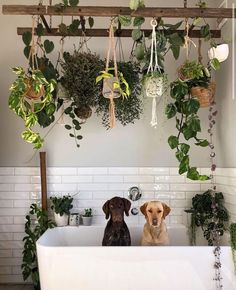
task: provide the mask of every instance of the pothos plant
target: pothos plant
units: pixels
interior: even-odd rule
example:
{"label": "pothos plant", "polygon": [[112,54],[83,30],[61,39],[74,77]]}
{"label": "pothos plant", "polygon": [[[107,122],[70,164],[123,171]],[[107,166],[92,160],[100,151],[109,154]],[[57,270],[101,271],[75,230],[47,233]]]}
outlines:
{"label": "pothos plant", "polygon": [[[191,239],[193,244],[197,243],[196,242],[196,228],[200,226],[203,231],[204,238],[208,241],[208,245],[212,246],[214,239],[213,235],[215,230],[219,233],[220,236],[223,236],[224,233],[228,228],[227,224],[229,220],[229,215],[227,209],[223,206],[224,200],[224,195],[220,192],[215,192],[215,202],[216,208],[213,208],[212,203],[213,205],[211,190],[209,190],[202,194],[196,194],[192,199],[192,208],[186,212],[191,213],[191,226],[190,224],[192,235]],[[213,222],[215,217],[217,219],[217,223]]]}
{"label": "pothos plant", "polygon": [[22,67],[14,67],[13,70],[17,77],[10,89],[11,92],[9,98],[9,108],[15,112],[19,117],[23,119],[25,126],[26,130],[22,132],[22,138],[27,142],[33,144],[35,149],[38,149],[42,147],[44,141],[41,137],[39,133],[33,131],[33,127],[37,124],[39,119],[37,114],[41,111],[45,109],[48,116],[53,115],[55,111],[55,106],[53,98],[53,92],[56,87],[56,81],[54,80],[47,81],[42,72],[38,69],[29,69],[29,71],[25,71]]}
{"label": "pothos plant", "polygon": [[192,167],[190,163],[190,144],[188,144],[190,140],[194,140],[196,146],[205,147],[209,146],[208,140],[200,138],[198,135],[201,131],[201,125],[198,113],[200,106],[198,99],[191,95],[191,88],[197,84],[207,82],[210,75],[208,75],[209,71],[202,65],[195,62],[186,62],[184,66],[181,69],[181,77],[170,84],[170,95],[174,101],[168,104],[165,112],[168,119],[176,118],[176,123],[177,135],[173,135],[168,138],[169,146],[176,151],[175,155],[179,163],[179,174],[187,173],[187,178],[194,180],[200,180],[204,181],[209,179],[209,176],[200,174],[196,167]]}
{"label": "pothos plant", "polygon": [[48,228],[52,228],[56,225],[48,218],[47,212],[39,207],[35,204],[30,205],[30,213],[26,216],[25,231],[26,235],[23,239],[24,244],[23,253],[23,261],[21,266],[24,282],[29,278],[31,278],[35,290],[41,290],[40,286],[39,273],[37,257],[36,248],[36,242]]}
{"label": "pothos plant", "polygon": [[[130,94],[128,98],[118,98],[114,99],[115,104],[116,108],[115,115],[116,119],[124,126],[129,124],[133,124],[136,120],[140,119],[143,112],[143,104],[141,96],[141,85],[140,72],[140,68],[138,64],[130,61],[131,62],[117,62],[118,69],[123,75],[128,84],[129,84]],[[96,113],[102,116],[102,123],[108,130],[109,126],[109,104],[105,98],[100,97],[99,102],[96,108]]]}

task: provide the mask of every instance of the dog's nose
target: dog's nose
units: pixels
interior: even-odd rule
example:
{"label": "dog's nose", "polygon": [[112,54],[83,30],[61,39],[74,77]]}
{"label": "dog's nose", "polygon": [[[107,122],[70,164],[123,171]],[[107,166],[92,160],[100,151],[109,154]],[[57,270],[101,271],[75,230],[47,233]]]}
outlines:
{"label": "dog's nose", "polygon": [[153,219],[153,225],[155,225],[156,227],[157,223],[157,219]]}

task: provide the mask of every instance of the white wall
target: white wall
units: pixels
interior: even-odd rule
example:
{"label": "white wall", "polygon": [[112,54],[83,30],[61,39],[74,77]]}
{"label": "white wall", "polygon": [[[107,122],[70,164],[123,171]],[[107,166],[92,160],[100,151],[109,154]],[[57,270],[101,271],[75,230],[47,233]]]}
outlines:
{"label": "white wall", "polygon": [[[146,107],[145,113],[141,120],[134,125],[130,125],[126,127],[118,126],[115,129],[108,131],[101,125],[101,120],[94,115],[83,127],[81,132],[84,138],[81,142],[81,148],[77,149],[74,144],[74,140],[68,137],[68,132],[58,124],[47,138],[43,150],[47,151],[48,155],[48,165],[53,166],[171,166],[177,166],[173,150],[172,152],[167,143],[168,137],[175,132],[175,124],[174,120],[166,121],[164,114],[165,100],[161,105],[159,109],[159,126],[157,130],[151,128],[149,124],[151,105],[149,101]],[[9,92],[8,88],[15,77],[9,68],[26,64],[22,51],[24,47],[20,36],[16,36],[16,26],[31,26],[31,17],[23,16],[6,16],[0,15],[1,44],[0,49],[0,86],[1,90],[0,107],[0,119],[1,141],[0,166],[34,166],[38,165],[38,155],[32,159],[33,153],[32,146],[22,141],[20,135],[23,129],[23,125],[21,120],[9,110],[7,105]],[[209,165],[209,153],[207,149],[192,148],[192,164],[205,167]],[[166,66],[167,72],[171,81],[175,79],[176,75],[176,69],[183,60],[186,52],[182,51],[182,58],[176,63],[171,55],[166,56]],[[107,39],[92,39],[89,44],[90,48],[103,56],[106,49],[106,45]],[[207,109],[202,109],[200,113],[202,121],[203,138],[207,129]],[[123,46],[126,56],[129,56],[132,44],[131,40],[123,39]],[[164,6],[181,6],[183,1],[159,1]],[[66,41],[64,49],[72,51],[73,47],[73,43],[78,43],[78,39],[76,38]],[[24,4],[25,0],[11,1],[4,0],[1,4]],[[98,19],[95,25],[106,27],[108,26],[107,20]],[[53,38],[59,49],[59,38]],[[127,1],[119,1],[119,5],[127,5]],[[103,1],[102,4],[106,5],[111,4],[112,1]],[[55,60],[58,52],[55,51],[52,56]],[[156,1],[147,1],[148,6]],[[196,56],[196,50],[192,49],[192,53]],[[87,4],[87,1],[81,1],[81,4]],[[215,1],[209,1],[210,4],[215,4]],[[92,0],[91,5],[98,2]],[[198,158],[200,153],[203,158]],[[42,134],[44,135],[47,131],[46,129]],[[31,1],[32,4],[38,1]]]}

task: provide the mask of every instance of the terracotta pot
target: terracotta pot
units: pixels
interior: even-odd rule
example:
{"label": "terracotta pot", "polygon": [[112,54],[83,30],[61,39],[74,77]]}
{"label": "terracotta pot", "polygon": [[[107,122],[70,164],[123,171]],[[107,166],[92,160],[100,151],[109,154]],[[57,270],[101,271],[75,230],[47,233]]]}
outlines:
{"label": "terracotta pot", "polygon": [[191,90],[191,96],[197,98],[200,104],[200,107],[209,107],[212,103],[214,100],[215,93],[216,89],[216,84],[215,82],[211,82],[207,88],[203,87],[193,87]]}
{"label": "terracotta pot", "polygon": [[25,95],[26,98],[32,100],[38,100],[42,97],[44,96],[45,92],[45,90],[43,86],[41,88],[39,92],[35,92],[32,86],[32,84],[30,80],[28,80],[27,84],[26,82],[27,88]]}

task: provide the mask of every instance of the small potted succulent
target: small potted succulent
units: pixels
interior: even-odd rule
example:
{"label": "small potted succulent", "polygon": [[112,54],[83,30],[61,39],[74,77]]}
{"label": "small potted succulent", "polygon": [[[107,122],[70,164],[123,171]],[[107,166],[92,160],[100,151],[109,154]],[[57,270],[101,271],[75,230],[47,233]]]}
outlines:
{"label": "small potted succulent", "polygon": [[92,217],[93,217],[92,213],[92,209],[91,208],[87,208],[84,210],[84,214],[82,216],[83,225],[86,226],[91,226],[92,222]]}
{"label": "small potted succulent", "polygon": [[68,225],[68,222],[70,211],[73,207],[72,202],[73,202],[73,198],[69,195],[61,197],[50,197],[50,199],[52,203],[51,209],[54,211],[55,223],[56,221],[57,226],[64,226]]}

